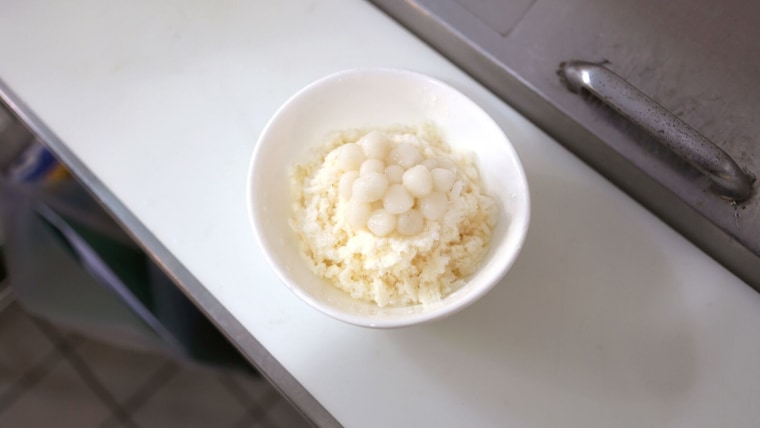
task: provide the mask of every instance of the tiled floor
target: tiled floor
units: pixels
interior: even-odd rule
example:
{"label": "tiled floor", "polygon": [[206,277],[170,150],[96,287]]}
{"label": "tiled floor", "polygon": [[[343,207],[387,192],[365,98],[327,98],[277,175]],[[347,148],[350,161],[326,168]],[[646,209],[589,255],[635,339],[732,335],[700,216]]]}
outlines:
{"label": "tiled floor", "polygon": [[304,427],[310,425],[267,382],[259,377],[239,373],[223,372],[202,367],[190,366],[163,356],[116,348],[57,328],[44,321],[29,317],[18,304],[13,303],[0,311],[0,428],[53,427],[60,428],[183,427],[223,427],[236,428],[259,427]]}

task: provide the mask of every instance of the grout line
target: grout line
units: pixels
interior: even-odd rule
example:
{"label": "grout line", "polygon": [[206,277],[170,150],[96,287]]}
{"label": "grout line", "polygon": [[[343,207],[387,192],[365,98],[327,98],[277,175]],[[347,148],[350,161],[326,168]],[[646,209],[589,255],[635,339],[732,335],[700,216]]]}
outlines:
{"label": "grout line", "polygon": [[[274,422],[269,419],[269,411],[273,409],[276,404],[281,401],[285,402],[290,407],[290,403],[283,399],[279,392],[272,387],[264,396],[260,401],[256,401],[259,408],[263,408],[263,414],[259,421],[256,422],[267,423],[271,426],[275,426]],[[294,408],[293,410],[295,413],[296,411]]]}
{"label": "grout line", "polygon": [[132,428],[136,428],[136,425],[132,419],[131,415],[121,406],[115,398],[96,377],[96,376],[79,355],[72,350],[68,356],[68,361],[76,370],[85,382],[90,388],[112,412],[112,417],[115,416],[121,422],[127,426]]}
{"label": "grout line", "polygon": [[125,408],[131,411],[137,410],[148,401],[149,398],[161,387],[167,384],[180,370],[176,363],[169,360],[159,368],[156,372],[139,390],[134,393],[126,400]]}
{"label": "grout line", "polygon": [[245,412],[238,421],[237,421],[231,426],[235,427],[243,426],[242,423],[257,423],[264,419],[265,419],[265,412],[251,396],[239,385],[233,381],[231,377],[222,375],[223,376],[218,376],[218,380],[227,391],[245,408]]}
{"label": "grout line", "polygon": [[[131,415],[147,402],[154,393],[161,387],[168,383],[179,371],[178,365],[168,359],[140,388],[129,396],[124,402],[122,406],[124,411]],[[101,428],[106,428],[110,426],[114,415],[102,422],[99,426]]]}
{"label": "grout line", "polygon": [[36,366],[29,370],[11,386],[10,390],[0,397],[0,415],[19,399],[23,394],[36,385],[50,372],[55,365],[61,361],[61,355],[56,351],[52,352],[41,362]]}
{"label": "grout line", "polygon": [[249,424],[266,423],[268,418],[268,411],[272,409],[273,405],[282,399],[278,391],[270,386],[267,391],[260,400],[255,399],[229,377],[220,375],[219,379],[223,386],[245,406],[247,410],[245,414],[237,421],[233,424],[231,428],[241,428],[249,426]]}
{"label": "grout line", "polygon": [[29,369],[17,380],[13,383],[8,392],[0,396],[0,415],[13,404],[27,391],[39,383],[63,358],[56,345],[44,359],[34,366]]}
{"label": "grout line", "polygon": [[[53,349],[39,362],[30,368],[18,379],[13,383],[7,392],[0,397],[0,415],[18,400],[23,394],[36,385],[62,360],[63,356],[60,352],[59,346],[64,340],[60,337],[52,338],[46,335],[42,335],[52,343]],[[36,319],[26,313],[22,309],[21,316],[26,317],[36,324]]]}
{"label": "grout line", "polygon": [[145,384],[128,398],[125,403],[125,408],[131,412],[136,411],[148,401],[158,389],[170,382],[180,371],[179,366],[171,360],[167,360],[151,377]]}
{"label": "grout line", "polygon": [[50,338],[60,340],[58,347],[62,355],[79,375],[80,377],[89,388],[112,413],[121,423],[125,424],[129,427],[136,427],[129,413],[122,407],[111,393],[92,371],[82,357],[77,354],[75,348],[84,340],[76,336],[67,342],[58,331],[46,321],[39,320],[35,320],[35,322],[42,332]]}

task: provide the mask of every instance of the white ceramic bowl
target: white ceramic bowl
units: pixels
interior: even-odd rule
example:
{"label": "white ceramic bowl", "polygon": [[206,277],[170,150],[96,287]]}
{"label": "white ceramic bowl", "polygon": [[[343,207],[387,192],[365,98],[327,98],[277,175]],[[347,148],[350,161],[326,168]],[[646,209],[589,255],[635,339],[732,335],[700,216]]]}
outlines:
{"label": "white ceramic bowl", "polygon": [[[382,328],[408,326],[444,317],[464,308],[483,296],[496,285],[513,264],[521,248],[528,229],[530,208],[529,193],[524,172],[514,148],[497,124],[477,105],[463,94],[442,82],[418,73],[393,69],[355,69],[336,73],[312,83],[297,93],[280,108],[264,129],[255,148],[249,172],[248,193],[249,214],[255,233],[270,264],[287,287],[311,306],[337,319],[360,326]],[[379,307],[374,304],[356,300],[318,277],[309,270],[299,250],[297,239],[288,223],[292,207],[288,170],[311,146],[323,144],[329,132],[354,128],[381,127],[399,125],[418,125],[430,120],[440,128],[444,139],[452,148],[469,150],[475,153],[486,191],[497,199],[499,212],[498,223],[493,234],[489,250],[479,269],[462,288],[435,304],[400,307]]]}

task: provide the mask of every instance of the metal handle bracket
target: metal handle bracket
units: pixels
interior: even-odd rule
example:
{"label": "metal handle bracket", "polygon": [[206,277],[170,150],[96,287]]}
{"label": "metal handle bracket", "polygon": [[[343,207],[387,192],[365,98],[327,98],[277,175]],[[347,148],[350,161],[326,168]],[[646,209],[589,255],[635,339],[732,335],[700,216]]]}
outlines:
{"label": "metal handle bracket", "polygon": [[747,173],[724,151],[686,123],[625,80],[601,64],[583,61],[568,61],[560,64],[558,75],[565,86],[572,92],[579,93],[585,90],[590,93],[627,119],[646,131],[662,144],[709,178],[713,189],[720,196],[733,201],[743,201],[750,197],[754,179]]}

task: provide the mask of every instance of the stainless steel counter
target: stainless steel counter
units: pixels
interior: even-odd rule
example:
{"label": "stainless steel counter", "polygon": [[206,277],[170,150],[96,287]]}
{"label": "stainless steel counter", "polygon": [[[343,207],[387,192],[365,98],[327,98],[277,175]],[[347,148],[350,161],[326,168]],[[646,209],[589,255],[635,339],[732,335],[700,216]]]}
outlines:
{"label": "stainless steel counter", "polygon": [[683,157],[677,155],[658,141],[659,132],[647,132],[584,91],[579,96],[568,91],[556,74],[562,62],[574,60],[600,62],[718,146],[749,176],[748,183],[760,174],[760,150],[757,141],[760,125],[756,118],[760,111],[760,56],[758,50],[760,4],[736,0],[721,3],[681,0],[672,1],[530,0],[495,1],[421,0],[402,2],[375,0],[376,4],[462,67],[567,147],[755,288],[760,291],[760,199],[754,190],[747,200],[733,201],[714,193],[709,179]]}

